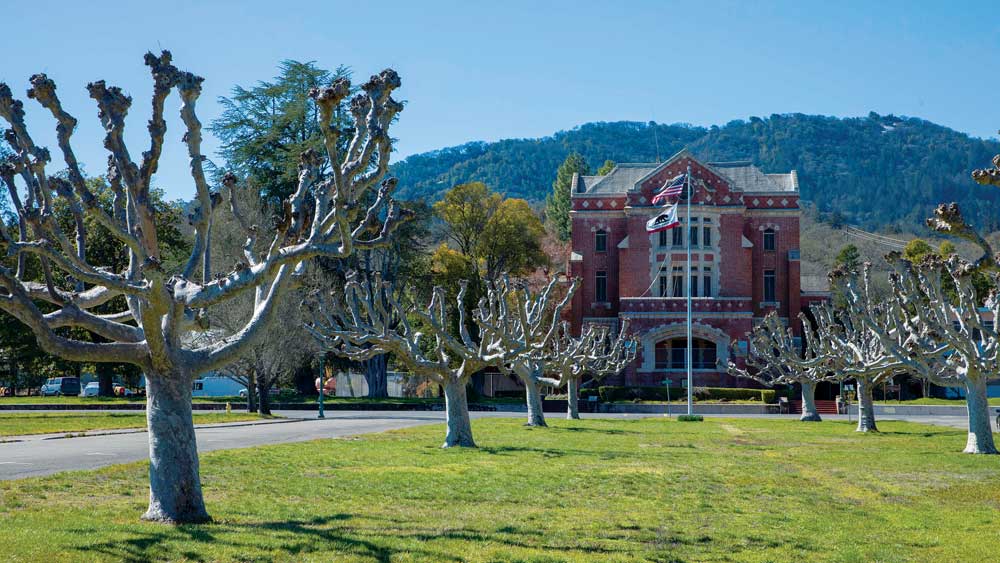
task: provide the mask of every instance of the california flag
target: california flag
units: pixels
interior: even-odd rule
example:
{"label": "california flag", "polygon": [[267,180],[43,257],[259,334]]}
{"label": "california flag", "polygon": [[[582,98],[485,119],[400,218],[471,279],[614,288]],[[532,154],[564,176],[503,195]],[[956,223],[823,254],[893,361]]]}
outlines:
{"label": "california flag", "polygon": [[657,215],[651,219],[646,224],[646,229],[648,233],[653,233],[673,228],[679,225],[680,223],[677,217],[677,205],[675,204],[666,208],[664,212]]}

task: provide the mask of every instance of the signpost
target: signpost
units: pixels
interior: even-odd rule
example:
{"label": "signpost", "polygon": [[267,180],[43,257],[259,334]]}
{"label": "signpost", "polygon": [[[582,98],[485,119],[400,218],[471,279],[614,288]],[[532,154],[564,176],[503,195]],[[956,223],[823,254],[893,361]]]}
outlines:
{"label": "signpost", "polygon": [[319,389],[318,410],[318,419],[324,419],[325,417],[324,405],[325,385],[325,368],[326,364],[325,359],[325,354],[321,356],[320,365]]}

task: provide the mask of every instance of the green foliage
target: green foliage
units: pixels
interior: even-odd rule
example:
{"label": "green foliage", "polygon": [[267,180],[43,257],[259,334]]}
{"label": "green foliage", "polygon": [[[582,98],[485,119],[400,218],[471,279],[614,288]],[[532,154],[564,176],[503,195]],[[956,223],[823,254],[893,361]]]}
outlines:
{"label": "green foliage", "polygon": [[434,211],[444,223],[446,237],[457,246],[457,251],[475,266],[476,277],[483,276],[490,280],[504,273],[520,275],[547,264],[548,260],[540,244],[545,232],[542,223],[526,201],[521,199],[505,199],[479,182],[458,185],[446,192],[441,200],[434,204]]}
{"label": "green foliage", "polygon": [[[268,199],[283,199],[292,194],[297,184],[299,156],[310,148],[325,155],[318,119],[318,108],[308,94],[311,89],[327,86],[337,79],[350,77],[350,70],[342,66],[332,72],[318,67],[315,63],[286,60],[279,65],[279,74],[271,81],[263,81],[250,88],[235,85],[230,96],[218,99],[223,109],[222,114],[211,122],[210,129],[221,141],[220,153],[225,160],[225,166],[250,182]],[[342,130],[352,127],[353,120],[347,108],[348,98],[334,114],[333,125]],[[345,147],[349,136],[344,135],[340,141]]]}
{"label": "green foliage", "polygon": [[876,115],[846,119],[798,114],[787,114],[734,122],[709,128],[632,122],[590,123],[540,139],[514,139],[488,143],[474,143],[409,157],[392,168],[400,180],[400,197],[435,197],[442,187],[476,180],[514,196],[540,202],[549,191],[558,168],[570,153],[579,153],[593,169],[609,158],[617,162],[653,162],[656,158],[654,127],[663,153],[671,154],[687,145],[697,157],[709,160],[750,159],[768,173],[797,170],[803,199],[814,202],[825,217],[836,218],[836,224],[853,223],[869,229],[896,223],[922,228],[938,202],[958,201],[968,219],[987,231],[996,230],[1000,213],[1000,190],[976,185],[968,178],[972,169],[988,163],[1000,150],[1000,142],[973,138],[921,119]]}
{"label": "green foliage", "polygon": [[950,241],[946,240],[941,242],[939,246],[938,252],[939,256],[946,258],[952,256],[957,252],[957,247]]}
{"label": "green foliage", "polygon": [[[777,394],[774,389],[727,388],[697,387],[692,389],[692,395],[696,400],[705,401],[761,401],[768,404],[777,403]],[[644,401],[667,401],[667,386],[600,386],[597,391],[602,402],[610,402],[635,400]],[[685,398],[687,394],[687,389],[680,387],[670,387],[669,396],[672,401]]]}
{"label": "green foliage", "polygon": [[566,241],[570,238],[571,187],[573,175],[587,175],[590,169],[583,157],[576,152],[570,154],[558,169],[556,174],[556,178],[552,185],[552,192],[546,199],[546,217],[559,240]]}
{"label": "green foliage", "polygon": [[928,243],[922,239],[916,238],[907,243],[903,251],[903,257],[912,262],[918,262],[925,257],[936,254],[933,247]]}
{"label": "green foliage", "polygon": [[610,160],[606,160],[602,166],[597,170],[596,175],[601,176],[609,174],[613,170],[616,165],[614,161]]}
{"label": "green foliage", "polygon": [[862,265],[860,252],[856,245],[852,244],[848,244],[842,248],[836,257],[834,262],[836,266],[842,266],[846,268],[850,271],[859,271]]}
{"label": "green foliage", "polygon": [[678,416],[677,420],[681,422],[700,422],[704,421],[704,417],[701,415],[692,414],[692,415],[683,414]]}

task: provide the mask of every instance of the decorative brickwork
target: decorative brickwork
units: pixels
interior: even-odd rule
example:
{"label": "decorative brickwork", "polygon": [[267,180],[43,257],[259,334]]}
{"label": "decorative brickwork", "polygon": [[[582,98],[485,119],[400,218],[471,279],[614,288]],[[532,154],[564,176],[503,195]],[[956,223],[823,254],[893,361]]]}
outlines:
{"label": "decorative brickwork", "polygon": [[[621,164],[606,176],[578,176],[573,179],[572,252],[567,271],[584,280],[573,301],[570,316],[575,331],[585,323],[627,317],[642,346],[636,361],[623,373],[606,381],[612,384],[659,385],[666,377],[676,380],[684,376],[684,360],[676,349],[685,341],[686,281],[686,236],[692,239],[693,335],[700,352],[693,365],[696,386],[747,386],[753,384],[727,376],[722,366],[733,348],[738,365],[746,353],[745,335],[758,320],[774,309],[785,319],[794,319],[807,303],[827,298],[822,291],[803,292],[799,260],[799,195],[797,174],[766,174],[748,162],[702,163],[684,150],[662,164]],[[649,204],[657,188],[690,167],[692,174],[691,223],[687,222],[685,205],[680,206],[680,236],[672,230],[650,235],[645,230],[645,222],[660,209]],[[796,332],[802,330],[797,321],[791,324]]]}

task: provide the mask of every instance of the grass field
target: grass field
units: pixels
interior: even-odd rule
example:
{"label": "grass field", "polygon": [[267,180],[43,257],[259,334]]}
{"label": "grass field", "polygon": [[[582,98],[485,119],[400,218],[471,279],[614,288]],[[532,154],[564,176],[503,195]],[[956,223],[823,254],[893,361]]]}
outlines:
{"label": "grass field", "polygon": [[0,537],[4,537],[3,557],[18,561],[141,561],[536,562],[580,561],[719,562],[977,562],[998,560],[997,528],[1000,523],[1000,458],[959,454],[966,438],[963,431],[897,422],[880,422],[882,434],[858,435],[848,423],[715,418],[699,424],[652,418],[637,420],[553,420],[551,429],[525,429],[519,420],[495,419],[474,421],[478,450],[441,450],[442,427],[430,426],[356,438],[213,452],[201,456],[203,482],[212,525],[171,527],[137,521],[146,506],[146,466],[141,463],[0,484]]}
{"label": "grass field", "polygon": [[[0,437],[4,437],[35,434],[84,432],[89,430],[110,429],[141,428],[146,426],[146,412],[126,413],[83,412],[70,414],[54,413],[0,413]],[[224,412],[203,414],[199,413],[194,414],[194,423],[205,424],[257,420],[262,418],[255,414],[239,413],[228,414]]]}

